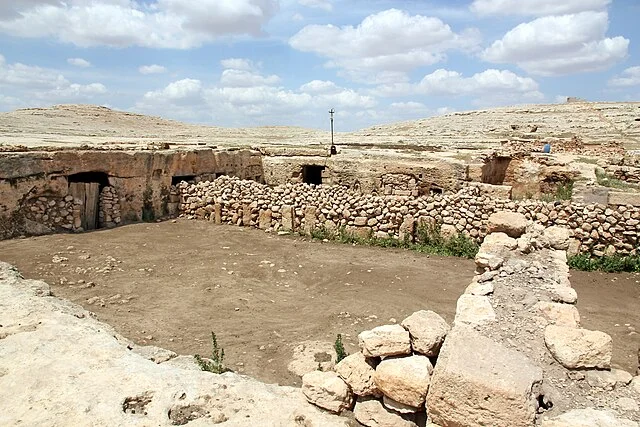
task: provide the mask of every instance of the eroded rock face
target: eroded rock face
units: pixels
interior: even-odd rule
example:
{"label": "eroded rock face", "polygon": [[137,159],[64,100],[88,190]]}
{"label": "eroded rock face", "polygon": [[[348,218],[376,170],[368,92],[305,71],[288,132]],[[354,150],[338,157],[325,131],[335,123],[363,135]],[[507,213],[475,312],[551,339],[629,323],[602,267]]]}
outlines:
{"label": "eroded rock face", "polygon": [[489,218],[488,225],[489,233],[497,233],[502,232],[506,234],[510,237],[517,238],[526,232],[527,224],[527,220],[525,216],[521,214],[512,212],[507,212],[503,211],[492,214]]}
{"label": "eroded rock face", "polygon": [[359,345],[363,354],[367,357],[391,356],[409,354],[411,353],[410,335],[401,325],[384,325],[368,331],[363,331],[358,335]]}
{"label": "eroded rock face", "polygon": [[576,328],[580,325],[580,316],[578,310],[574,305],[543,301],[536,304],[535,310],[551,323],[560,326]]}
{"label": "eroded rock face", "polygon": [[588,368],[609,369],[611,365],[612,349],[612,337],[603,332],[569,327],[550,325],[545,330],[544,340],[547,347],[554,358],[567,369],[581,369]]}
{"label": "eroded rock face", "polygon": [[375,370],[370,361],[368,361],[362,353],[358,352],[347,357],[340,362],[335,367],[335,371],[350,387],[355,394],[359,396],[379,396],[381,393],[373,380]]}
{"label": "eroded rock face", "polygon": [[383,360],[378,366],[374,375],[374,380],[379,389],[387,396],[396,401],[416,408],[420,407],[424,404],[430,382],[430,375],[433,368],[431,363],[426,356],[415,355],[410,357],[387,359]]}
{"label": "eroded rock face", "polygon": [[340,413],[345,410],[351,408],[353,401],[353,395],[347,384],[334,372],[327,372],[316,371],[305,374],[302,378],[302,391],[308,401],[322,408],[335,413]]}
{"label": "eroded rock face", "polygon": [[0,341],[0,425],[151,425],[156,426],[193,421],[201,424],[227,421],[227,425],[306,425],[346,426],[345,420],[321,411],[307,403],[299,389],[264,384],[250,378],[230,373],[218,375],[195,369],[191,358],[179,357],[157,364],[128,349],[127,344],[111,327],[94,319],[81,307],[55,298],[36,296],[47,284],[24,284],[18,273],[8,265],[0,262],[0,324],[4,326],[14,324],[33,325],[30,331],[16,331]]}
{"label": "eroded rock face", "polygon": [[449,334],[442,349],[432,376],[426,405],[429,418],[433,423],[440,425],[489,425],[499,427],[529,426],[533,425],[537,409],[536,390],[542,380],[542,370],[523,355],[481,335],[469,327],[456,325]]}
{"label": "eroded rock face", "polygon": [[450,329],[450,327],[444,319],[435,312],[422,310],[414,313],[402,321],[401,325],[409,331],[411,339],[411,346],[413,351],[427,356],[437,356],[446,336]]}

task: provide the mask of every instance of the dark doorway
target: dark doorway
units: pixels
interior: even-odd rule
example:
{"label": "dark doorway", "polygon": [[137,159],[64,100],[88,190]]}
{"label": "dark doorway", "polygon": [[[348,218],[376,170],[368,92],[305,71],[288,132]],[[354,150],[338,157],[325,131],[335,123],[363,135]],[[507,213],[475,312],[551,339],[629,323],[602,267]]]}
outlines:
{"label": "dark doorway", "polygon": [[108,175],[103,172],[84,172],[68,176],[69,188],[69,194],[75,198],[82,201],[81,208],[81,225],[84,230],[95,230],[98,226],[99,205],[100,193],[103,188],[109,185]]}
{"label": "dark doorway", "polygon": [[302,172],[303,178],[303,182],[309,184],[322,185],[322,173],[325,169],[325,166],[309,165],[304,165]]}
{"label": "dark doorway", "polygon": [[191,182],[195,181],[196,175],[182,175],[180,176],[173,176],[171,185],[175,186],[176,185],[183,181],[187,182]]}

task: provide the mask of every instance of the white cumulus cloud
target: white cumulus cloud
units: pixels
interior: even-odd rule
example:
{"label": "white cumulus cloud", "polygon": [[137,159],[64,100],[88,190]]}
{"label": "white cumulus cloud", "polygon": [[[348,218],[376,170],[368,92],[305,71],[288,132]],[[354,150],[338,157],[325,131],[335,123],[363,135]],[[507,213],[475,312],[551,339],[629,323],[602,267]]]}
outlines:
{"label": "white cumulus cloud", "polygon": [[4,57],[0,54],[0,90],[7,99],[24,100],[19,103],[26,105],[43,105],[47,103],[84,102],[92,101],[97,97],[108,92],[106,87],[101,83],[80,84],[71,82],[57,70],[19,63],[8,63]]}
{"label": "white cumulus cloud", "polygon": [[67,58],[67,63],[71,65],[83,68],[91,67],[91,63],[88,61],[84,59],[80,58]]}
{"label": "white cumulus cloud", "polygon": [[480,15],[522,15],[535,16],[558,15],[569,14],[586,11],[601,10],[605,8],[610,4],[612,0],[510,0],[474,0],[471,6],[471,10]]}
{"label": "white cumulus cloud", "polygon": [[640,85],[640,66],[636,66],[625,69],[620,75],[613,78],[608,82],[608,86],[619,87],[628,87],[633,86]]}
{"label": "white cumulus cloud", "polygon": [[365,82],[388,81],[406,78],[406,73],[418,67],[435,64],[444,60],[448,50],[454,49],[467,51],[475,49],[481,41],[477,30],[467,30],[460,33],[454,32],[451,27],[438,18],[410,14],[396,9],[390,9],[366,17],[358,26],[310,25],[305,27],[289,40],[289,44],[296,50],[315,53],[328,59],[327,66],[341,68],[349,78]]}
{"label": "white cumulus cloud", "polygon": [[481,54],[482,58],[487,61],[497,63],[513,63],[532,74],[550,76],[604,70],[625,58],[628,52],[629,40],[623,37],[605,38],[609,24],[607,12],[588,11],[575,14],[543,17],[517,26],[511,30],[501,39],[496,41]]}
{"label": "white cumulus cloud", "polygon": [[138,72],[144,75],[155,74],[161,74],[167,72],[167,71],[166,67],[160,65],[154,64],[150,65],[139,66]]}
{"label": "white cumulus cloud", "polygon": [[275,14],[279,8],[278,0],[159,0],[149,4],[133,0],[84,0],[48,1],[30,0],[25,2],[15,2],[4,14],[0,8],[0,32],[19,37],[53,38],[83,47],[98,46],[168,48],[185,49],[197,47],[220,38],[235,35],[259,36],[263,34],[263,27]]}

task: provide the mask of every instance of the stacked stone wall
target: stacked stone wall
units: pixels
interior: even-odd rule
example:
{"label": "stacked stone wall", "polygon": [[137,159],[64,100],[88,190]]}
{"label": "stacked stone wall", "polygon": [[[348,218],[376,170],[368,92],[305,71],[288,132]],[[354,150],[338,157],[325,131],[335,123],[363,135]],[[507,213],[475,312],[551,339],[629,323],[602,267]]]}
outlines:
{"label": "stacked stone wall", "polygon": [[80,202],[74,200],[73,196],[68,195],[64,197],[50,196],[42,196],[30,199],[22,206],[21,211],[26,220],[39,225],[49,232],[60,230],[75,231],[80,228],[80,217],[81,213]]}
{"label": "stacked stone wall", "polygon": [[116,189],[110,186],[105,186],[100,193],[98,222],[100,228],[112,228],[118,226],[121,222],[121,216],[120,205]]}
{"label": "stacked stone wall", "polygon": [[493,198],[483,193],[477,185],[470,185],[455,194],[420,196],[380,196],[360,194],[341,186],[316,186],[304,184],[290,184],[273,187],[229,177],[221,177],[213,181],[194,184],[182,183],[173,190],[179,190],[181,201],[178,211],[187,217],[243,226],[249,226],[273,231],[288,230],[308,232],[319,227],[334,229],[342,227],[349,232],[381,238],[401,238],[414,235],[417,224],[430,222],[440,223],[445,231],[463,233],[479,241],[487,235],[487,221],[491,214],[500,211],[519,212],[542,226],[561,225],[574,231],[570,253],[591,253],[597,256],[608,254],[637,254],[638,226],[640,222],[640,209],[632,206],[613,206],[565,202],[545,202],[534,200],[513,201]]}

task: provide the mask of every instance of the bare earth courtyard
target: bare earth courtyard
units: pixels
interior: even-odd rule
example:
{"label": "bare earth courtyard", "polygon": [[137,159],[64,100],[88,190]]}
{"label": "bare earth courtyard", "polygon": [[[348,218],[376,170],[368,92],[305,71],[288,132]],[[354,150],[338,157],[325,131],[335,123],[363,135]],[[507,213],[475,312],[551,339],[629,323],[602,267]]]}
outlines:
{"label": "bare earth courtyard", "polygon": [[[404,318],[416,310],[429,309],[438,312],[449,322],[453,320],[456,301],[474,276],[474,263],[470,260],[434,257],[406,251],[313,242],[289,236],[273,236],[257,230],[213,225],[206,222],[177,220],[159,223],[133,225],[90,233],[54,235],[0,242],[0,259],[17,266],[27,278],[40,279],[50,283],[55,295],[80,304],[138,344],[155,345],[183,354],[209,354],[210,348],[209,333],[214,330],[225,350],[227,365],[237,372],[247,374],[264,381],[298,386],[301,380],[287,370],[294,346],[305,340],[333,341],[339,332],[343,335],[347,352],[357,352],[357,334],[363,330]],[[635,331],[640,325],[640,277],[636,274],[613,274],[572,272],[571,284],[578,291],[582,326],[612,334],[614,345],[613,365],[633,372],[637,365],[637,353],[640,337]]]}

